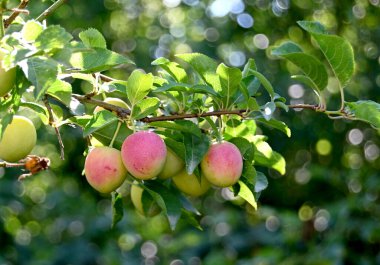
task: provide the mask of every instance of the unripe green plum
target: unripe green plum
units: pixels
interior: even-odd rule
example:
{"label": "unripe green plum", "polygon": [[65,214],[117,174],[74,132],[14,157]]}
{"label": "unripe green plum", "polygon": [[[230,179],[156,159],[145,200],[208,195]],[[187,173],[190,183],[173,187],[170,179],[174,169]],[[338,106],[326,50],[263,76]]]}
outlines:
{"label": "unripe green plum", "polygon": [[182,170],[179,174],[175,175],[172,179],[176,187],[181,191],[191,196],[197,197],[202,195],[208,191],[211,185],[210,184],[207,180],[207,179],[202,176],[201,175],[200,182],[195,174],[193,174],[189,175],[186,171],[187,170]]}
{"label": "unripe green plum", "polygon": [[121,150],[121,154],[124,164],[127,169],[135,178],[143,180],[151,179],[157,177],[162,170],[164,166],[166,158],[167,150],[166,146],[163,140],[156,133],[147,131],[139,131],[128,136],[124,141]]}
{"label": "unripe green plum", "polygon": [[16,68],[12,68],[7,71],[2,67],[2,61],[5,54],[1,49],[0,51],[0,97],[2,97],[6,95],[13,87],[15,83],[16,77]]}
{"label": "unripe green plum", "polygon": [[[122,100],[118,98],[115,98],[109,97],[104,99],[104,102],[110,104],[120,107],[124,108],[128,108],[128,105]],[[104,110],[104,108],[98,106],[94,109],[94,113],[96,113],[102,110]]]}
{"label": "unripe green plum", "polygon": [[3,137],[0,142],[0,159],[10,162],[15,162],[26,157],[32,150],[36,144],[37,137],[36,130],[32,121],[25,117],[14,115],[12,121],[6,128],[4,132]]}
{"label": "unripe green plum", "polygon": [[85,175],[88,182],[93,188],[102,193],[109,193],[117,189],[122,184],[125,179],[127,175],[127,171],[122,161],[120,151],[114,148],[103,146],[105,147],[97,147],[90,151],[86,158],[85,163]]}
{"label": "unripe green plum", "polygon": [[184,161],[175,153],[171,150],[172,149],[167,148],[167,154],[165,163],[163,169],[160,173],[158,177],[161,179],[167,179],[179,173],[184,167]]}
{"label": "unripe green plum", "polygon": [[131,200],[135,208],[141,215],[145,216],[152,217],[156,215],[161,211],[159,207],[155,201],[151,198],[149,197],[149,201],[145,203],[149,205],[147,206],[146,207],[146,211],[144,211],[143,202],[142,203],[143,193],[147,192],[143,189],[143,188],[139,186],[137,181],[134,181],[131,187],[130,196],[131,194]]}
{"label": "unripe green plum", "polygon": [[236,183],[239,179],[242,173],[243,165],[243,161],[242,156],[238,148],[233,144],[229,142],[220,142],[212,145],[204,157],[201,162],[201,169],[202,173],[207,179],[210,183],[216,186],[221,187],[228,187]]}

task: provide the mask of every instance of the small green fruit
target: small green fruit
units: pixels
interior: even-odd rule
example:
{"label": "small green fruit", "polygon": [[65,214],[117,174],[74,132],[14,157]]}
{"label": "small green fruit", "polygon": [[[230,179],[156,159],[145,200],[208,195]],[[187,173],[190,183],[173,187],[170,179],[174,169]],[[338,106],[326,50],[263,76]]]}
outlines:
{"label": "small green fruit", "polygon": [[171,150],[172,149],[167,148],[167,154],[166,159],[163,170],[161,172],[158,177],[161,179],[167,179],[179,173],[184,167],[184,161],[175,153]]}
{"label": "small green fruit", "polygon": [[3,137],[0,142],[0,159],[10,162],[15,162],[20,160],[26,157],[32,150],[36,144],[37,138],[36,130],[32,121],[25,117],[14,115],[12,121],[6,128],[4,132]]}
{"label": "small green fruit", "polygon": [[192,175],[187,174],[186,170],[182,170],[179,174],[175,175],[172,179],[176,187],[181,191],[191,196],[197,197],[202,195],[208,191],[211,185],[210,184],[207,180],[207,179],[202,176],[201,176],[200,182],[195,174],[190,174]]}

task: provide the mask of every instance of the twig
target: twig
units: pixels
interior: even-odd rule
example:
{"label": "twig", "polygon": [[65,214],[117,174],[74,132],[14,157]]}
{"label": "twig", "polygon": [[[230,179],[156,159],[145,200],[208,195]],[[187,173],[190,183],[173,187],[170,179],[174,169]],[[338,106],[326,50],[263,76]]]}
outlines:
{"label": "twig", "polygon": [[25,12],[24,8],[25,9],[29,2],[29,0],[22,0],[19,5],[16,9],[13,9],[13,13],[6,19],[4,21],[4,28],[7,28],[17,17],[20,13],[24,13]]}
{"label": "twig", "polygon": [[49,159],[45,157],[41,157],[34,155],[30,155],[25,158],[25,159],[21,160],[17,163],[12,163],[4,161],[0,162],[0,167],[9,168],[21,167],[30,172],[20,175],[18,179],[20,181],[41,171],[47,170],[50,166],[50,161]]}
{"label": "twig", "polygon": [[44,11],[35,19],[40,22],[42,21],[62,5],[68,0],[57,0],[57,1]]}
{"label": "twig", "polygon": [[[148,123],[158,121],[162,121],[177,120],[181,119],[202,117],[217,116],[232,114],[242,116],[246,112],[245,108],[244,110],[223,110],[201,113],[196,113],[180,114],[164,116],[152,117],[150,118],[146,117],[139,120],[140,121]],[[116,113],[119,117],[123,119],[127,119],[130,115],[131,111],[127,109],[110,104],[104,102],[99,100],[93,99],[89,97],[73,94],[72,96],[79,101],[83,103],[87,103],[99,106],[103,108]]]}
{"label": "twig", "polygon": [[294,105],[288,105],[289,108],[295,109],[299,108],[300,109],[310,109],[316,111],[318,110],[318,105],[301,104],[296,104]]}
{"label": "twig", "polygon": [[52,109],[48,100],[47,96],[46,95],[43,99],[43,101],[48,111],[49,115],[49,125],[51,125],[55,130],[58,140],[60,148],[60,156],[63,161],[64,159],[64,146],[59,129],[60,128],[56,127],[54,118],[53,114]]}

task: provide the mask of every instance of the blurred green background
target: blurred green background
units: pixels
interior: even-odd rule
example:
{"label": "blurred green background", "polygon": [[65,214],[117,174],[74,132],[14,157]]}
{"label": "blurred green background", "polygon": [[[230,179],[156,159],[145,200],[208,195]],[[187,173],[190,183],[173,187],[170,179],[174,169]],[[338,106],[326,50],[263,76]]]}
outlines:
{"label": "blurred green background", "polygon": [[[284,156],[287,162],[287,172],[284,177],[262,168],[269,179],[269,188],[262,193],[258,212],[245,205],[232,201],[226,192],[215,191],[195,202],[205,216],[200,220],[204,230],[200,231],[184,223],[171,233],[165,220],[160,216],[148,220],[137,215],[128,200],[124,218],[115,229],[110,229],[111,217],[110,198],[101,196],[92,189],[81,175],[84,161],[85,141],[78,129],[69,127],[61,129],[67,158],[61,162],[56,138],[52,129],[41,126],[39,130],[39,143],[33,153],[51,157],[52,168],[20,183],[16,181],[19,170],[0,170],[0,264],[60,264],[153,264],[188,265],[251,264],[263,265],[308,264],[319,265],[338,264],[380,264],[380,134],[364,123],[329,119],[323,115],[306,110],[291,112],[278,112],[277,117],[287,123],[292,131],[291,139],[278,132],[260,126],[259,132],[269,136],[269,141],[273,148]],[[297,26],[297,20],[317,20],[325,24],[329,31],[347,38],[355,49],[356,75],[346,89],[347,100],[370,99],[380,102],[380,0],[335,1],[285,0],[181,0],[84,0],[69,1],[48,19],[48,24],[60,24],[76,37],[81,30],[92,27],[101,31],[108,40],[108,47],[133,59],[137,67],[156,72],[149,62],[161,56],[173,59],[174,53],[201,52],[233,66],[242,67],[249,57],[255,59],[261,72],[269,78],[278,93],[287,98],[289,103],[316,103],[312,92],[289,78],[295,67],[268,55],[272,46],[290,39],[322,59],[320,52],[313,48],[310,37]],[[339,95],[335,80],[331,78],[327,91],[329,109],[339,108]],[[29,1],[30,18],[35,17],[50,5],[51,1]],[[119,69],[108,74],[126,78],[131,69]],[[10,1],[9,6],[14,7],[19,1]]]}

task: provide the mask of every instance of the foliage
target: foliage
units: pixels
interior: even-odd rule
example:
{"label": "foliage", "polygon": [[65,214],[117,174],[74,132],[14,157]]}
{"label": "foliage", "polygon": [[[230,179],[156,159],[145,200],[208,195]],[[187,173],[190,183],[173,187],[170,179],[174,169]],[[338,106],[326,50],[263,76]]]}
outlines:
{"label": "foliage", "polygon": [[[8,30],[2,44],[10,52],[4,63],[4,67],[19,66],[18,86],[8,98],[1,99],[1,113],[26,112],[33,117],[38,116],[46,126],[53,116],[53,126],[64,132],[79,134],[70,127],[74,125],[82,128],[84,137],[92,137],[106,145],[112,143],[119,148],[124,138],[135,129],[153,129],[161,134],[177,154],[185,159],[187,172],[197,172],[198,164],[207,150],[211,139],[225,139],[237,145],[244,158],[244,170],[240,182],[231,188],[235,194],[248,201],[256,209],[258,197],[264,205],[258,205],[258,213],[253,213],[249,205],[246,215],[236,219],[243,210],[225,201],[225,215],[212,220],[213,208],[222,208],[209,194],[203,202],[209,207],[201,207],[204,214],[200,225],[207,231],[218,231],[214,242],[201,244],[205,237],[202,233],[186,229],[183,220],[199,228],[199,213],[194,206],[171,186],[170,181],[163,183],[152,181],[143,185],[164,212],[157,219],[145,220],[145,224],[158,226],[156,231],[139,231],[143,238],[158,239],[169,227],[186,231],[166,246],[159,244],[172,257],[178,248],[186,249],[186,244],[195,244],[208,249],[206,264],[216,264],[221,257],[219,244],[237,250],[240,262],[261,262],[278,264],[286,255],[272,246],[279,244],[292,248],[294,254],[285,261],[292,264],[303,262],[305,246],[294,247],[299,239],[302,245],[309,241],[309,251],[317,253],[325,250],[327,259],[316,254],[307,255],[306,262],[339,262],[353,254],[342,253],[346,243],[344,239],[320,245],[319,222],[334,220],[333,229],[349,215],[361,210],[353,203],[356,194],[370,208],[375,206],[377,190],[369,191],[373,179],[366,176],[376,175],[376,154],[375,136],[364,145],[365,159],[360,158],[360,152],[354,143],[344,151],[334,149],[324,153],[327,147],[323,146],[314,153],[304,149],[319,139],[329,138],[328,143],[340,143],[327,134],[316,129],[312,137],[302,130],[301,120],[310,125],[310,116],[303,113],[298,118],[289,113],[289,119],[282,114],[288,107],[279,86],[274,84],[266,71],[260,72],[262,61],[249,59],[242,70],[235,66],[218,62],[200,53],[177,54],[176,59],[158,58],[151,64],[158,66],[159,72],[146,74],[140,70],[128,70],[133,63],[129,58],[108,49],[104,37],[95,29],[84,30],[75,38],[60,26],[44,25],[32,20],[25,22],[20,20]],[[354,101],[350,88],[343,90],[353,75],[353,56],[351,47],[346,39],[326,32],[321,25],[305,21],[300,24],[315,40],[330,68],[304,43],[305,49],[294,43],[289,42],[274,49],[273,54],[287,59],[297,66],[304,75],[295,75],[296,80],[303,82],[318,93],[318,105],[310,107],[331,117],[365,121],[378,129],[380,112],[377,102],[366,100]],[[335,200],[333,205],[322,206],[318,200],[292,202],[309,189],[302,185],[308,175],[325,184],[342,189],[349,202]],[[53,172],[34,176],[29,185],[36,183],[28,196],[35,202],[39,201],[39,194],[55,200],[77,195],[88,187],[68,179],[66,196],[61,191],[51,194],[40,188],[58,182],[64,185],[64,180],[46,180]],[[22,232],[38,228],[27,219],[19,221],[14,208],[3,207],[5,231],[22,242]],[[128,189],[113,195],[114,215],[118,220],[124,210],[128,212],[115,228],[130,232],[128,225],[140,223],[141,219],[130,212],[130,203],[124,199],[127,208],[120,206],[120,197],[128,198]],[[107,96],[122,97],[129,105],[128,109],[108,107],[112,112],[106,110],[93,114],[91,104],[98,104],[95,100]],[[376,242],[376,227],[367,219],[362,223],[368,223],[368,232],[361,232],[357,223],[353,223],[350,233],[360,241]],[[339,82],[341,107],[336,111],[327,111],[327,106],[336,105],[327,84],[331,79],[334,75]],[[142,238],[137,235],[120,234],[110,231],[110,237],[118,237],[120,249],[129,250]],[[285,159],[288,163],[287,176],[295,176],[297,183],[290,182],[292,193],[283,193],[286,182],[283,178],[270,181],[285,173]],[[228,241],[230,231],[241,237],[248,234],[257,240],[239,247],[239,241]],[[289,231],[283,232],[277,230],[276,221],[291,224],[294,231],[305,230],[299,238]],[[279,241],[270,233],[257,226],[244,228],[260,219],[265,219],[267,230],[276,231]],[[71,151],[78,155],[86,149],[82,142],[81,146],[70,147],[63,132],[67,155]],[[87,209],[79,213],[87,226],[94,214]],[[350,128],[353,124],[328,120],[329,126]],[[92,234],[111,225],[111,219],[99,225],[95,223]],[[289,125],[292,129],[292,138],[285,139],[267,128],[275,128],[290,137]],[[264,196],[267,185],[270,193],[283,194],[295,198],[287,198],[276,195],[274,199]],[[251,258],[243,248],[254,245],[258,254]],[[51,242],[53,242],[61,226],[52,224]],[[332,162],[334,155],[341,158],[345,170],[339,175],[340,163]],[[200,117],[204,113],[220,111],[233,112]],[[281,141],[290,141],[294,146],[286,151]],[[327,124],[323,117],[313,118],[315,124]],[[128,79],[120,75],[120,69],[127,67]],[[294,215],[289,213],[288,205],[300,210]],[[181,259],[189,259],[193,253],[182,252]],[[100,213],[103,217],[109,206],[102,204]],[[10,115],[6,115],[1,130],[6,128]],[[362,257],[364,263],[375,251],[368,250],[369,254]],[[112,78],[102,75],[103,70],[116,75]],[[73,221],[71,230],[74,236],[78,224]],[[367,170],[358,173],[363,164],[370,164]],[[343,94],[348,92],[351,102],[345,102]],[[320,165],[310,163],[312,157],[319,159]],[[86,192],[86,200],[94,204],[93,198]],[[53,114],[48,113],[49,106],[43,102],[48,99]],[[327,193],[326,197],[336,198],[341,195]],[[193,121],[176,120],[182,115]],[[357,189],[366,189],[366,194],[357,194]],[[302,212],[308,210],[312,213],[303,218]],[[25,221],[30,223],[21,230],[21,223]],[[171,122],[159,119],[172,116]],[[231,254],[230,260],[232,264],[237,258]],[[378,219],[378,211],[374,210],[373,215]],[[265,205],[277,205],[275,210]],[[367,134],[376,135],[376,129],[371,133],[367,130]],[[108,1],[109,6],[117,5],[112,1]],[[268,246],[259,249],[259,243]],[[136,260],[132,253],[129,260]],[[327,166],[332,166],[332,171],[327,170]],[[297,213],[303,223],[298,222]],[[272,168],[268,172],[263,167]],[[84,98],[80,94],[90,95]],[[113,246],[101,246],[106,249]],[[362,165],[355,169],[357,163]],[[318,189],[310,192],[318,193]]]}

